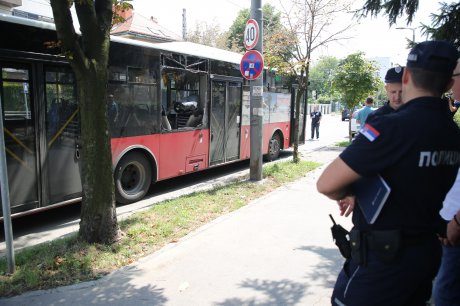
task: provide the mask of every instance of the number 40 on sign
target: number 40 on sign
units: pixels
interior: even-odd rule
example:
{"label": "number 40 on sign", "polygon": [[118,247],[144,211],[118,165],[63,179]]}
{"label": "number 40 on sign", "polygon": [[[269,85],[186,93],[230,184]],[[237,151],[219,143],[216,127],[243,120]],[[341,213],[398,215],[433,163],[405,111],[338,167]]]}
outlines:
{"label": "number 40 on sign", "polygon": [[254,48],[257,44],[259,37],[259,26],[256,20],[252,19],[249,19],[246,24],[244,35],[244,45],[247,50],[250,50]]}

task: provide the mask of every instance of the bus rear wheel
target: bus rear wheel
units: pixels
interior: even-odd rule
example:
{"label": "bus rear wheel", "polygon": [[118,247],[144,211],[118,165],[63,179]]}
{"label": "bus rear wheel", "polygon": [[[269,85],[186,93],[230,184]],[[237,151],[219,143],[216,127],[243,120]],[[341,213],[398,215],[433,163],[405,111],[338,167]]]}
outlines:
{"label": "bus rear wheel", "polygon": [[145,155],[139,152],[132,152],[123,157],[118,164],[115,170],[114,177],[115,175],[115,193],[116,201],[121,204],[126,204],[138,201],[142,199],[148,191],[151,184],[152,178],[151,166]]}
{"label": "bus rear wheel", "polygon": [[278,158],[280,154],[281,142],[281,138],[278,133],[274,133],[269,143],[268,153],[266,156],[266,160],[271,161],[278,159]]}

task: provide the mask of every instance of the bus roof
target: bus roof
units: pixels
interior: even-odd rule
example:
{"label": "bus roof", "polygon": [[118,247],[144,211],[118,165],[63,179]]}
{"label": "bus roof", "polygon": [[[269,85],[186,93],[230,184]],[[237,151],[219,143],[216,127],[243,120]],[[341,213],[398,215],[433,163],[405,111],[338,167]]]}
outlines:
{"label": "bus roof", "polygon": [[154,44],[156,48],[161,50],[168,51],[184,53],[195,56],[199,57],[203,57],[238,64],[240,64],[243,55],[238,53],[233,52],[217,48],[207,46],[190,42],[169,42],[165,43],[158,43]]}
{"label": "bus roof", "polygon": [[[115,42],[160,50],[171,52],[175,52],[200,57],[212,59],[236,64],[240,64],[242,56],[241,54],[225,50],[207,46],[190,42],[179,42],[157,43],[152,43],[141,41],[115,36],[111,36],[111,41]],[[39,21],[0,13],[0,21],[18,24],[55,31],[55,24],[47,22]]]}

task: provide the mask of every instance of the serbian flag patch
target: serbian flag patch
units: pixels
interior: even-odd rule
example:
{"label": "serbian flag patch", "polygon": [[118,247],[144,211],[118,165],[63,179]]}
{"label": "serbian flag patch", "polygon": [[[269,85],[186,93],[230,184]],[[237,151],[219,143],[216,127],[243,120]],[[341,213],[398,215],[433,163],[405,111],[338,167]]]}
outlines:
{"label": "serbian flag patch", "polygon": [[369,141],[373,142],[380,134],[375,128],[368,124],[365,124],[363,128],[360,131],[360,133],[364,135]]}

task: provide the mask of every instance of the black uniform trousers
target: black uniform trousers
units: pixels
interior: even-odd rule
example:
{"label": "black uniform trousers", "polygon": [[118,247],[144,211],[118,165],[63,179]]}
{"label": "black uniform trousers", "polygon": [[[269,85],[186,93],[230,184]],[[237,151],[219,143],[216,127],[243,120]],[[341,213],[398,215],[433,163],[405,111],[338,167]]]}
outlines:
{"label": "black uniform trousers", "polygon": [[440,265],[441,255],[441,245],[437,238],[433,238],[419,243],[415,245],[403,246],[397,258],[390,263],[383,263],[374,251],[368,251],[367,265],[358,265],[350,259],[346,260],[336,282],[331,300],[332,305],[346,306],[426,306],[426,302],[430,299],[432,288],[432,283]]}
{"label": "black uniform trousers", "polygon": [[319,128],[320,124],[319,122],[313,123],[312,121],[311,128],[311,139],[315,138],[314,137],[315,132],[316,130],[316,137],[318,140],[319,136]]}

